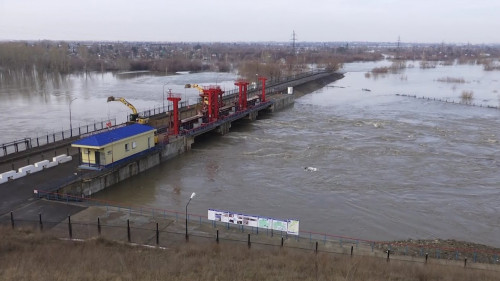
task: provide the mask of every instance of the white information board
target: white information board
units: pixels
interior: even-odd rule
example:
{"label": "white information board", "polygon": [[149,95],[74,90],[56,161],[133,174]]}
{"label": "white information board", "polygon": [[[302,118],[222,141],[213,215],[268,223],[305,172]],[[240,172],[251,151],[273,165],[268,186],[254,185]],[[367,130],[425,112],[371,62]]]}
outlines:
{"label": "white information board", "polygon": [[266,229],[271,229],[277,231],[282,231],[292,235],[299,235],[299,221],[290,219],[286,220],[276,219],[251,215],[230,212],[221,210],[209,209],[208,212],[208,216],[207,216],[209,220],[240,225],[256,227]]}

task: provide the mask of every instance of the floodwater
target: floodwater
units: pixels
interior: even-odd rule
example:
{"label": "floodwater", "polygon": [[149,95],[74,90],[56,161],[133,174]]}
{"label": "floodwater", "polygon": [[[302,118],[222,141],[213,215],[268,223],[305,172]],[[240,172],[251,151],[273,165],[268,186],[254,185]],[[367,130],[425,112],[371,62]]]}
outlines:
{"label": "floodwater", "polygon": [[[498,72],[484,72],[480,66],[470,65],[438,66],[433,69],[420,69],[417,63],[399,73],[366,77],[365,72],[388,62],[347,64],[345,77],[320,90],[297,99],[293,107],[261,118],[257,121],[234,124],[229,134],[222,136],[212,135],[197,139],[191,151],[135,177],[96,194],[96,198],[172,210],[183,211],[191,193],[197,194],[188,207],[190,212],[203,215],[211,208],[284,219],[300,219],[300,229],[373,240],[450,238],[500,246],[500,175],[499,171],[500,110],[484,106],[498,106],[500,85]],[[126,93],[125,98],[141,100],[132,91],[153,86],[144,84],[163,77],[144,76],[111,82],[104,89],[114,89],[112,94]],[[473,90],[473,103],[484,107],[459,104],[462,90]],[[465,83],[444,83],[436,80],[447,77],[464,78]],[[403,97],[395,94],[405,94],[442,99],[450,102]],[[99,90],[99,101],[110,93]],[[317,171],[306,171],[303,167],[316,167]],[[92,95],[89,88],[88,99],[98,99]],[[79,119],[83,121],[83,110],[79,110]]]}
{"label": "floodwater", "polygon": [[119,102],[107,102],[107,97],[111,96],[124,98],[133,105],[140,112],[148,110],[168,108],[169,103],[166,99],[169,91],[182,96],[181,103],[187,102],[191,104],[197,103],[198,93],[197,89],[186,89],[184,85],[196,83],[203,86],[217,84],[223,89],[232,90],[237,75],[229,73],[204,73],[173,75],[168,76],[151,74],[146,72],[106,73],[96,73],[62,76],[58,75],[42,76],[27,76],[0,74],[0,117],[5,121],[0,124],[1,131],[0,138],[0,144],[23,138],[42,136],[56,132],[70,130],[70,109],[73,128],[101,121],[116,118],[117,125],[126,121],[131,109]]}

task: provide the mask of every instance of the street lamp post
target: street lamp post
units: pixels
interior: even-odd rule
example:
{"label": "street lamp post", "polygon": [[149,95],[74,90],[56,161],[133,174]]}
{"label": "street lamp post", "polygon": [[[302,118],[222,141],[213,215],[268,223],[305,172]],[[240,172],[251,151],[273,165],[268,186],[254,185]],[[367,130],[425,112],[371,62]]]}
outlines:
{"label": "street lamp post", "polygon": [[165,98],[164,93],[165,95],[165,86],[169,83],[164,83],[163,86],[163,98],[162,100],[163,110],[165,113],[165,108],[164,104]]}
{"label": "street lamp post", "polygon": [[189,238],[188,233],[188,215],[187,208],[191,200],[192,199],[193,199],[196,194],[194,191],[191,195],[189,200],[186,205],[186,219],[185,221],[186,225],[185,232],[186,230],[185,234],[186,242]]}
{"label": "street lamp post", "polygon": [[78,98],[74,98],[70,100],[69,105],[69,109],[70,125],[70,137],[74,136],[72,134],[72,119],[71,108],[71,104],[73,101],[77,99]]}

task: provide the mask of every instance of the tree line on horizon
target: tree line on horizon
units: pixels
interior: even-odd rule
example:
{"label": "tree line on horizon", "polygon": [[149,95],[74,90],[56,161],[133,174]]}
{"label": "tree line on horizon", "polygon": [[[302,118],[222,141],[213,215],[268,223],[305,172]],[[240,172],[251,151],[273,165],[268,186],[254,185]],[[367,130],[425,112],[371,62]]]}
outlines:
{"label": "tree line on horizon", "polygon": [[342,47],[338,48],[301,48],[293,49],[288,46],[257,44],[211,43],[204,44],[196,43],[101,43],[41,41],[39,42],[6,42],[0,43],[0,73],[9,74],[15,73],[23,75],[58,74],[66,74],[96,71],[150,71],[170,74],[180,71],[189,71],[193,72],[210,71],[226,72],[237,71],[243,78],[254,79],[256,74],[266,76],[272,79],[294,74],[307,70],[312,65],[330,70],[337,70],[343,62],[351,60],[372,60],[381,59],[379,54],[364,53],[359,50],[354,50],[350,53]]}
{"label": "tree line on horizon", "polygon": [[[309,70],[312,66],[333,71],[338,70],[344,63],[356,61],[374,61],[382,59],[387,54],[395,59],[408,60],[474,60],[496,58],[500,57],[500,48],[490,47],[440,45],[407,47],[377,47],[362,45],[357,46],[322,44],[304,44],[295,48],[286,44],[242,43],[152,43],[69,42],[39,41],[37,42],[0,42],[0,73],[7,75],[15,73],[23,75],[64,74],[98,71],[149,71],[165,73],[174,73],[180,71],[189,71],[193,72],[210,71],[226,72],[235,71],[242,77],[254,81],[256,75],[262,75],[272,79],[279,78]],[[495,69],[496,66],[488,62],[484,68]]]}

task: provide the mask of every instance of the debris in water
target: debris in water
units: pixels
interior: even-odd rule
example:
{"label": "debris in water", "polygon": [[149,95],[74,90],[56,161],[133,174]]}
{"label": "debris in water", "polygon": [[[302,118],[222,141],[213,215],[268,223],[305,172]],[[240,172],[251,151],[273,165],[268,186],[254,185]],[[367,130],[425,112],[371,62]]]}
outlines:
{"label": "debris in water", "polygon": [[313,167],[305,167],[303,168],[307,171],[314,172],[312,171],[317,171],[317,168]]}

